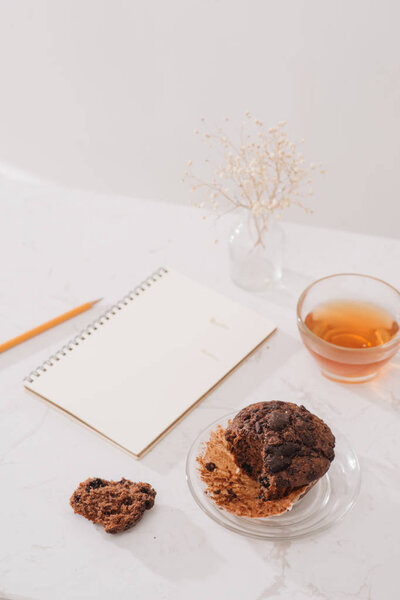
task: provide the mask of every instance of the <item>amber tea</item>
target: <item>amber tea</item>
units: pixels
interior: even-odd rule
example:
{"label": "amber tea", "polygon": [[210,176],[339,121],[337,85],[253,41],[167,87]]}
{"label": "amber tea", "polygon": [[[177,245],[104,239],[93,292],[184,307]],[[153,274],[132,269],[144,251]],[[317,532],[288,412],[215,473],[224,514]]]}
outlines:
{"label": "amber tea", "polygon": [[384,344],[392,339],[399,330],[399,325],[391,314],[383,308],[368,302],[345,300],[337,300],[322,303],[308,313],[304,321],[306,325],[315,335],[328,342],[335,345],[348,348],[368,348]]}
{"label": "amber tea", "polygon": [[[316,305],[304,318],[304,327],[300,327],[300,333],[307,348],[319,364],[324,375],[335,380],[355,383],[369,380],[376,375],[382,365],[389,361],[398,348],[400,341],[399,334],[399,324],[392,314],[383,308],[370,302],[351,300],[326,301]],[[392,345],[388,344],[394,337],[396,341]]]}
{"label": "amber tea", "polygon": [[391,360],[400,348],[400,292],[394,287],[380,279],[367,275],[352,273],[340,273],[320,278],[307,287],[300,296],[297,305],[297,323],[301,337],[307,349],[319,364],[322,373],[330,379],[346,383],[363,383],[375,377],[385,363]]}

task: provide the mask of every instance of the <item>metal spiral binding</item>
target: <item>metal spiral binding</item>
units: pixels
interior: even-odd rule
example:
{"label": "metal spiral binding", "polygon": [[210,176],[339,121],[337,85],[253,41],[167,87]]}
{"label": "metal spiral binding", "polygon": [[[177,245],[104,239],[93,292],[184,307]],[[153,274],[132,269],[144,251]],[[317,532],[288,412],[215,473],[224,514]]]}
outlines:
{"label": "metal spiral binding", "polygon": [[131,302],[135,300],[136,297],[141,295],[168,272],[167,268],[162,267],[155,272],[149,277],[131,291],[105,313],[89,325],[70,341],[41,365],[31,372],[28,376],[24,378],[24,381],[31,383],[59,361],[83,341],[84,341],[109,320],[120,310]]}

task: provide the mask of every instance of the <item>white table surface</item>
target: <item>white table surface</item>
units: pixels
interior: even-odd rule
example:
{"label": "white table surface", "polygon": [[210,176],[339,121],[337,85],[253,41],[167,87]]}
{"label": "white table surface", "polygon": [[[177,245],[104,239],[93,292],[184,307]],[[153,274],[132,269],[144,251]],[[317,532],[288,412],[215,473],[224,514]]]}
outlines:
{"label": "white table surface", "polygon": [[[396,359],[373,383],[348,386],[325,380],[301,344],[296,330],[295,299],[308,282],[322,275],[344,271],[364,272],[381,277],[400,287],[400,241],[286,224],[285,284],[263,296],[249,294],[234,286],[229,279],[226,237],[230,222],[203,220],[196,209],[124,198],[113,198],[2,179],[0,186],[1,297],[0,302],[0,333],[4,340],[92,298],[105,297],[93,310],[1,355],[0,436],[0,599],[133,599],[203,600],[209,598],[264,600],[272,598],[302,600],[307,598],[390,600],[396,597],[399,559],[400,493],[399,475],[400,361]],[[139,462],[24,390],[23,377],[152,271],[166,263],[274,319],[280,328],[273,338],[230,377]],[[197,432],[220,416],[255,401],[281,399],[304,404],[348,437],[360,457],[363,487],[355,507],[340,523],[323,533],[300,541],[272,543],[245,538],[223,529],[201,512],[190,495],[185,479],[185,461],[188,449]],[[156,505],[135,529],[113,537],[74,514],[67,501],[79,482],[90,476],[150,481],[158,492]]]}

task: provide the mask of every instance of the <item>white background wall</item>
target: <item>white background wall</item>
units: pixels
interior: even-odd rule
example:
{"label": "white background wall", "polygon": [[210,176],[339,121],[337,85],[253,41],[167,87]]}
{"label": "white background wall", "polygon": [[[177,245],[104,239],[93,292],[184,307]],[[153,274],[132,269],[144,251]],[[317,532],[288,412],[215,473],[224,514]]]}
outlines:
{"label": "white background wall", "polygon": [[313,223],[398,237],[400,213],[400,44],[399,40],[400,6],[397,0],[43,0],[0,0],[0,160],[69,186],[183,202],[192,196],[179,182],[188,158],[196,159],[202,149],[193,133],[203,115],[217,124],[227,115],[239,123],[246,108],[270,125],[285,118],[294,137],[306,137],[305,152],[310,159],[324,162],[328,172],[316,187],[313,218],[294,211],[289,218]]}

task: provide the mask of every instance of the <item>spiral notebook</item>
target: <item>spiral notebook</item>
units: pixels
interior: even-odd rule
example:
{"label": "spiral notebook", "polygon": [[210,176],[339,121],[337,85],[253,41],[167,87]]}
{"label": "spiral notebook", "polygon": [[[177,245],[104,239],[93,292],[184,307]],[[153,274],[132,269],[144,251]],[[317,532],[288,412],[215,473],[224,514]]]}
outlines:
{"label": "spiral notebook", "polygon": [[124,298],[110,310],[26,378],[25,387],[64,411],[93,430],[139,458],[227,375],[274,331],[275,327],[270,321],[171,269],[162,268]]}

